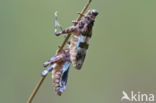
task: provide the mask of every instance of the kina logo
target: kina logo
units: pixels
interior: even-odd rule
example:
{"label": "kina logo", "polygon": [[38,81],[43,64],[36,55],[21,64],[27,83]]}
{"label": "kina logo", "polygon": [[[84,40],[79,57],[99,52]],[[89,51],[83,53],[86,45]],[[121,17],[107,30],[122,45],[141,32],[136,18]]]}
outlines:
{"label": "kina logo", "polygon": [[140,102],[144,103],[148,103],[148,102],[152,103],[153,102],[154,103],[155,99],[155,95],[151,93],[146,93],[138,92],[130,91],[130,93],[128,93],[124,91],[122,91],[122,95],[124,96],[121,97],[121,101],[125,100],[130,101],[132,102],[130,103],[135,102],[137,102],[142,103]]}

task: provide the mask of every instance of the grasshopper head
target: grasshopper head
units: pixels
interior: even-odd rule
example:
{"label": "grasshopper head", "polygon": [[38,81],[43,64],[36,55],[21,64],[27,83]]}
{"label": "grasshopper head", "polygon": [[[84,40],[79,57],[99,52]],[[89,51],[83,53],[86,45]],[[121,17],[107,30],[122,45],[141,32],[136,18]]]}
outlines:
{"label": "grasshopper head", "polygon": [[92,11],[91,9],[91,14],[95,16],[99,15],[98,14],[98,11],[94,9]]}
{"label": "grasshopper head", "polygon": [[88,13],[86,14],[93,16],[97,16],[98,15],[98,11],[94,9],[92,10],[88,10]]}

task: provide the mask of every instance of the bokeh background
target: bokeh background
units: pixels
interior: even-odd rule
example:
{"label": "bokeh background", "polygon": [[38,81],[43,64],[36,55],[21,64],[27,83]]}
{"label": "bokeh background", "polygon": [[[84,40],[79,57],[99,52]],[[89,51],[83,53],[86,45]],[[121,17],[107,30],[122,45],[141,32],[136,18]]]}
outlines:
{"label": "bokeh background", "polygon": [[[33,103],[107,103],[120,103],[123,89],[128,93],[132,90],[136,92],[148,93],[152,93],[156,95],[156,52],[156,1],[154,0],[93,0],[88,9],[97,9],[99,13],[94,26],[93,35],[85,62],[81,71],[76,70],[72,67],[70,69],[67,88],[61,97],[57,96],[52,86],[51,74],[48,75],[33,101]],[[54,55],[58,45],[60,45],[64,37],[54,37],[54,12],[58,10],[59,20],[64,28],[72,25],[71,21],[76,19],[78,15],[75,13],[82,10],[83,7],[87,0],[0,0],[0,83],[0,103],[25,103],[38,82],[40,78],[40,74],[44,69],[42,66],[43,62],[48,60],[52,56]]]}

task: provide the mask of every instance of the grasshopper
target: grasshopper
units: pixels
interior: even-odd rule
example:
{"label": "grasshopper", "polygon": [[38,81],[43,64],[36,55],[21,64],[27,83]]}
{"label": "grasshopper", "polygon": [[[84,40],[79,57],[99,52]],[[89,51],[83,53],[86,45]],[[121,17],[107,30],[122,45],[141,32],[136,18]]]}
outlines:
{"label": "grasshopper", "polygon": [[98,11],[94,9],[92,10],[88,10],[88,11],[85,15],[81,14],[79,14],[84,16],[84,18],[78,22],[74,22],[76,21],[72,22],[78,25],[74,26],[71,26],[65,29],[61,32],[55,32],[56,36],[60,36],[59,35],[67,33],[68,34],[72,33],[72,36],[70,42],[70,47],[69,45],[70,51],[70,59],[72,63],[72,64],[76,69],[80,70],[82,66],[85,59],[86,54],[89,46],[89,41],[92,35],[92,28],[94,24],[96,16],[98,15]]}
{"label": "grasshopper", "polygon": [[49,61],[44,63],[44,65],[43,63],[44,67],[47,67],[48,66],[48,62],[52,63],[51,64],[51,66],[50,66],[40,74],[43,76],[47,75],[48,72],[52,71],[52,75],[53,85],[57,94],[60,96],[61,96],[62,92],[64,92],[65,91],[68,77],[68,73],[70,65],[69,58],[69,50],[67,49],[65,50],[63,50],[62,53],[56,56],[52,57]]}
{"label": "grasshopper", "polygon": [[[43,76],[47,75],[48,72],[52,71],[52,76],[53,86],[55,89],[56,93],[60,96],[61,96],[61,94],[65,91],[68,77],[68,74],[71,62],[70,59],[69,48],[64,49],[66,50],[61,50],[61,53],[60,53],[55,56],[51,57],[48,61],[43,64],[44,67],[50,66],[48,68],[44,70],[41,74]],[[57,17],[55,12],[55,30],[56,32],[58,25],[62,31],[62,28],[57,21]],[[65,34],[64,37],[66,36]]]}

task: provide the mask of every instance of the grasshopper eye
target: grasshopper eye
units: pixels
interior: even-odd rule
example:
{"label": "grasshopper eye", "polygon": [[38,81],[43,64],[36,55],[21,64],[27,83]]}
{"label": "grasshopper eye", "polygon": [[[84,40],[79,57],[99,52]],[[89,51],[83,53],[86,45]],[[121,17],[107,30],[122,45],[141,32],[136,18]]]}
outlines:
{"label": "grasshopper eye", "polygon": [[98,15],[98,11],[94,9],[93,8],[92,13],[95,17],[96,16]]}

